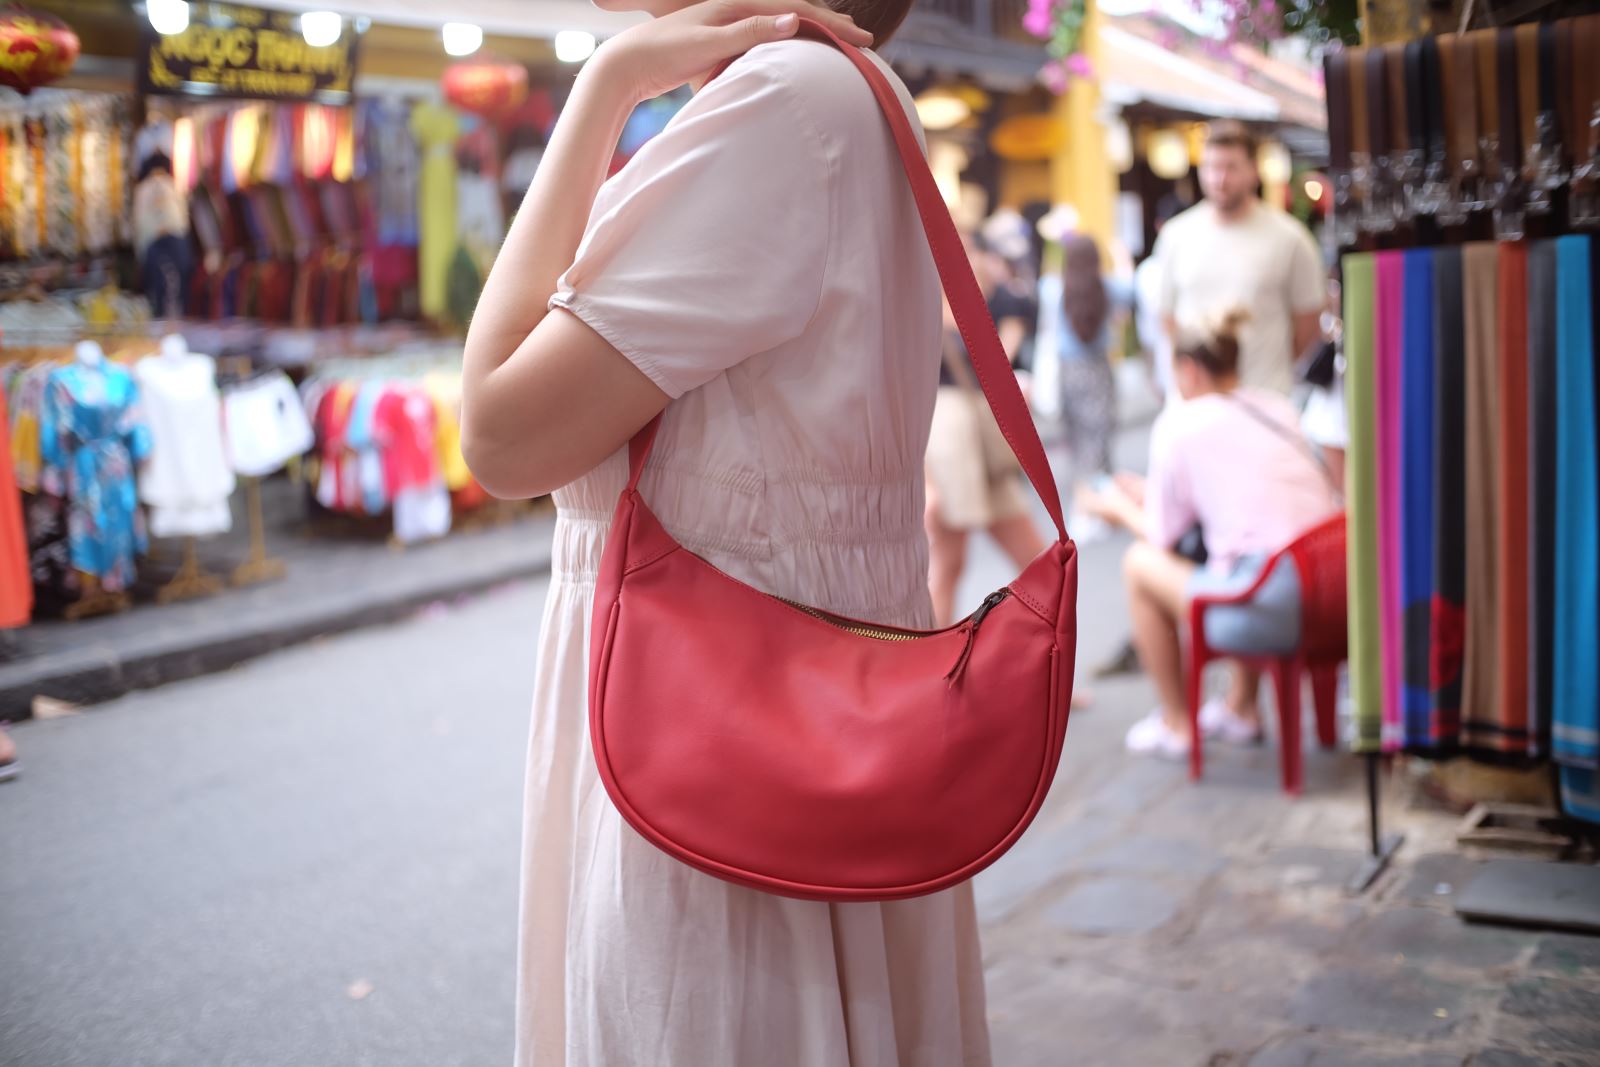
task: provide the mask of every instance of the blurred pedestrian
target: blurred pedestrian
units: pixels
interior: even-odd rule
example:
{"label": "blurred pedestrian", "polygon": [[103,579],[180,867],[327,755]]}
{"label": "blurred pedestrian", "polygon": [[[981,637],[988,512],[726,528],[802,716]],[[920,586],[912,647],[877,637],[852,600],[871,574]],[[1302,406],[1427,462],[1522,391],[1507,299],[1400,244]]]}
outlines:
{"label": "blurred pedestrian", "polygon": [[165,153],[156,150],[141,164],[134,190],[132,216],[135,234],[135,252],[142,271],[142,287],[151,307],[152,315],[159,319],[176,319],[184,316],[188,300],[188,289],[195,265],[189,238],[190,221],[187,203],[175,183],[172,161]]}
{"label": "blurred pedestrian", "polygon": [[1320,317],[1325,301],[1325,272],[1320,251],[1309,231],[1291,215],[1260,200],[1255,137],[1241,123],[1221,120],[1210,125],[1198,172],[1204,200],[1163,225],[1153,253],[1161,259],[1159,307],[1169,333],[1175,338],[1183,327],[1199,326],[1220,311],[1238,307],[1250,315],[1239,336],[1241,381],[1248,386],[1289,394],[1294,386],[1294,363],[1321,335]]}
{"label": "blurred pedestrian", "polygon": [[[1299,433],[1297,411],[1281,393],[1241,386],[1238,313],[1210,328],[1180,335],[1175,347],[1174,380],[1184,400],[1163,410],[1153,429],[1147,478],[1124,476],[1092,501],[1102,515],[1140,536],[1124,557],[1124,571],[1139,658],[1157,688],[1160,705],[1130,729],[1125,740],[1130,751],[1180,758],[1188,754],[1192,738],[1183,682],[1180,633],[1195,593],[1235,593],[1255,583],[1268,559],[1300,534],[1339,509],[1338,493],[1314,447]],[[1247,607],[1217,614],[1227,633],[1207,631],[1215,645],[1239,652],[1278,653],[1294,646],[1299,625],[1299,579],[1291,564],[1274,571]],[[1206,735],[1237,743],[1258,741],[1262,731],[1253,680],[1236,675],[1229,695],[1203,705],[1199,725]],[[1203,533],[1209,562],[1202,568],[1173,549],[1197,530]]]}
{"label": "blurred pedestrian", "polygon": [[1131,307],[1133,296],[1131,281],[1126,272],[1108,273],[1104,270],[1100,248],[1092,236],[1077,231],[1062,238],[1062,274],[1041,287],[1042,299],[1053,301],[1058,321],[1049,333],[1055,338],[1060,411],[1071,454],[1071,472],[1064,497],[1076,505],[1072,532],[1079,541],[1094,540],[1104,529],[1099,519],[1078,507],[1077,490],[1111,471],[1111,445],[1117,419],[1116,381],[1110,359],[1115,315]]}
{"label": "blurred pedestrian", "polygon": [[[863,22],[797,0],[601,1],[654,14],[611,38],[583,65],[488,279],[466,340],[462,447],[479,481],[499,496],[556,495],[552,577],[539,635],[524,822],[515,1063],[522,1067],[878,1067],[986,1067],[990,1062],[980,948],[971,885],[903,901],[832,904],[771,895],[711,876],[672,858],[632,829],[609,800],[589,748],[587,687],[597,571],[628,470],[628,441],[659,414],[663,418],[638,490],[671,537],[741,583],[840,615],[916,630],[932,627],[923,525],[924,459],[940,354],[939,281],[902,163],[871,90],[848,56],[821,42],[794,39],[797,13],[822,22],[857,47],[889,40],[911,0],[841,0]],[[704,87],[608,182],[603,182],[626,116],[641,102],[691,82]],[[914,101],[883,58],[864,51],[914,122]]]}
{"label": "blurred pedestrian", "polygon": [[[1139,343],[1148,362],[1148,369],[1158,395],[1167,402],[1172,402],[1177,396],[1172,380],[1172,338],[1166,327],[1166,319],[1162,309],[1163,280],[1161,259],[1152,252],[1141,260],[1134,272],[1135,322]],[[1153,227],[1158,240],[1163,227],[1181,208],[1172,200],[1163,197],[1156,210]]]}
{"label": "blurred pedestrian", "polygon": [[[1044,550],[1045,542],[1031,516],[1029,494],[1020,465],[1000,429],[981,389],[949,305],[945,302],[939,385],[926,455],[926,522],[929,544],[929,584],[937,625],[950,625],[954,619],[956,594],[966,561],[971,532],[986,531],[1020,570]],[[1008,356],[1014,365],[1029,326],[1023,309],[1002,287],[1004,267],[975,238],[963,235],[968,254]]]}

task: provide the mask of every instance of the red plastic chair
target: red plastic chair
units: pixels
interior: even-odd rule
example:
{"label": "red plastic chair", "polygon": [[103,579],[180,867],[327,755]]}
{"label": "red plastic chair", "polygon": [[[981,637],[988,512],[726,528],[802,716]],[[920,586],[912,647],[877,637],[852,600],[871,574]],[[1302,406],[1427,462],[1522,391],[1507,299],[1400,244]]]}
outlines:
{"label": "red plastic chair", "polygon": [[[1274,681],[1279,715],[1283,789],[1293,796],[1302,792],[1302,755],[1300,694],[1302,673],[1310,672],[1319,741],[1324,749],[1336,745],[1337,673],[1348,653],[1345,514],[1341,513],[1306,532],[1270,560],[1250,588],[1229,596],[1196,596],[1190,610],[1188,696],[1193,741],[1191,747],[1191,778],[1199,781],[1203,772],[1203,755],[1199,724],[1204,666],[1221,658],[1236,660],[1270,675]],[[1205,639],[1204,614],[1215,606],[1244,604],[1253,599],[1283,556],[1292,556],[1301,586],[1301,637],[1298,649],[1283,656],[1243,655],[1209,647]]]}

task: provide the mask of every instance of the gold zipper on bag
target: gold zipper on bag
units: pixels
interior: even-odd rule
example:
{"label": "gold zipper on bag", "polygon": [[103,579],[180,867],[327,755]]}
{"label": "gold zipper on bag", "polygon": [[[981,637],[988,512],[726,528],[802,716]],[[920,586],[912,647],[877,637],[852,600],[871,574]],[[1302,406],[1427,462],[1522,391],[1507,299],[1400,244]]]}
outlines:
{"label": "gold zipper on bag", "polygon": [[907,642],[921,639],[925,635],[903,632],[889,629],[842,622],[824,611],[781,597],[775,597],[780,601],[834,627],[856,636],[891,642]]}
{"label": "gold zipper on bag", "polygon": [[991,609],[1010,594],[1008,588],[991,593],[972,615],[948,630],[931,633],[924,633],[880,627],[845,621],[827,612],[786,598],[773,597],[781,602],[852,635],[889,642],[909,642],[964,628],[974,631]]}

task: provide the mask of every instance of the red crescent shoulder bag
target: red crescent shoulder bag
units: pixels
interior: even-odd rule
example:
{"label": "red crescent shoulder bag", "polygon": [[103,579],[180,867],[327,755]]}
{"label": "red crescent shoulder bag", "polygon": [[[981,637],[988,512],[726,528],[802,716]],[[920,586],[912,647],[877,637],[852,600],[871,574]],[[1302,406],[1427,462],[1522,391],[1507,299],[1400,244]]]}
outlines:
{"label": "red crescent shoulder bag", "polygon": [[785,896],[830,901],[882,901],[933,893],[970,878],[1004,853],[1036,816],[1054,776],[1064,739],[1074,673],[1077,564],[1048,460],[984,303],[961,242],[894,89],[867,57],[804,19],[800,34],[838,45],[871,85],[903,161],[943,285],[983,390],[1008,442],[1048,510],[1060,536],[1016,579],[953,628],[925,632],[878,626],[780,599],[743,584],[678,545],[653,515],[637,488],[659,424],[658,416],[630,442],[630,479],[618,502],[598,577],[591,645],[589,700],[592,747],[605,788],[626,821],[653,844],[689,866],[734,883]]}

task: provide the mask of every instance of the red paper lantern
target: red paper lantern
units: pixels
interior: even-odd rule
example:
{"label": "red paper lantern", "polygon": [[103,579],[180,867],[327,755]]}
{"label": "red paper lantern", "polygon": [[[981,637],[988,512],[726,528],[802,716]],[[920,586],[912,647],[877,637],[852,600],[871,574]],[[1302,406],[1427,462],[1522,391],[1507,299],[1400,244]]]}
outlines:
{"label": "red paper lantern", "polygon": [[26,94],[67,74],[75,64],[80,52],[80,42],[76,33],[63,21],[54,15],[14,6],[0,9],[0,83]]}
{"label": "red paper lantern", "polygon": [[493,120],[497,120],[515,111],[528,96],[528,77],[526,69],[520,65],[492,60],[477,60],[453,65],[445,71],[442,83],[445,98],[454,107]]}

